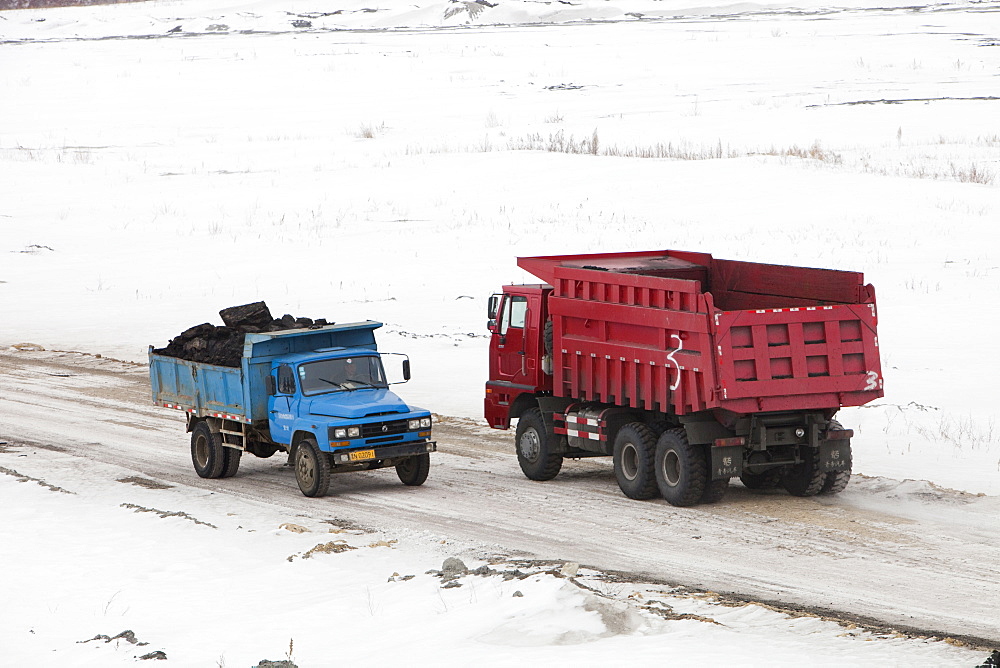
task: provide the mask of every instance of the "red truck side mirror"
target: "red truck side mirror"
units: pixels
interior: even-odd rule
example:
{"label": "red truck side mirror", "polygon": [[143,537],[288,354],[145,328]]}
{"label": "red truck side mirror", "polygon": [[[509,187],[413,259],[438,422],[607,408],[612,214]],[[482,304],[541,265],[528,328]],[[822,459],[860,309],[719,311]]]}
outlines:
{"label": "red truck side mirror", "polygon": [[487,328],[489,332],[496,333],[498,325],[497,318],[499,312],[500,302],[503,294],[492,294],[488,302],[488,319]]}

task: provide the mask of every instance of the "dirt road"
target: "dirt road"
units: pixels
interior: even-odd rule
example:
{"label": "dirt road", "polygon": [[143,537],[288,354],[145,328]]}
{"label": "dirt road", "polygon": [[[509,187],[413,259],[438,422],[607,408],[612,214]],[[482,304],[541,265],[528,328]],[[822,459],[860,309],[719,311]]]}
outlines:
{"label": "dirt road", "polygon": [[490,430],[471,420],[439,417],[434,433],[439,445],[427,484],[414,490],[400,484],[391,470],[335,476],[328,498],[303,498],[281,454],[266,460],[245,456],[237,477],[221,480],[199,479],[192,470],[182,414],[151,405],[145,366],[75,353],[27,350],[0,352],[0,442],[0,467],[59,486],[59,466],[113,465],[155,481],[163,481],[199,493],[234,495],[310,517],[331,517],[355,525],[423,531],[470,545],[481,553],[570,561],[662,582],[827,613],[831,616],[967,639],[987,645],[1000,643],[1000,561],[997,557],[1000,499],[944,490],[926,483],[855,476],[847,490],[836,497],[801,499],[783,493],[753,494],[735,482],[720,504],[681,509],[660,501],[638,502],[620,494],[608,459],[568,461],[557,479],[543,484],[524,479],[512,451],[512,434]]}

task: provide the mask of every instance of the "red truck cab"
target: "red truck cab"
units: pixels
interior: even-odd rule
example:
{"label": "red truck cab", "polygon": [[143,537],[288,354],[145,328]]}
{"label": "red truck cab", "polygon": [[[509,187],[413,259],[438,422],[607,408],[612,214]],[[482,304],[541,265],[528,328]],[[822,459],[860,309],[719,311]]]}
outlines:
{"label": "red truck cab", "polygon": [[494,295],[490,300],[488,329],[492,333],[489,352],[489,380],[486,385],[485,416],[491,427],[505,429],[509,428],[511,418],[519,416],[525,407],[534,405],[530,399],[544,393],[551,393],[552,387],[551,369],[545,374],[544,366],[551,363],[551,355],[544,350],[544,327],[549,318],[547,303],[552,290],[551,285],[505,285],[502,293]]}

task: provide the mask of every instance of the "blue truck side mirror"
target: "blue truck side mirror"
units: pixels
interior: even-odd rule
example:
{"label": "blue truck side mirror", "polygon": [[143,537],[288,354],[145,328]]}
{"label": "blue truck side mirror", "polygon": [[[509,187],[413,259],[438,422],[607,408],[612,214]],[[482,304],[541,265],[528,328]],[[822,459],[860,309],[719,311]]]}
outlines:
{"label": "blue truck side mirror", "polygon": [[275,379],[273,375],[269,374],[266,379],[266,390],[268,395],[276,395],[276,386]]}
{"label": "blue truck side mirror", "polygon": [[403,376],[404,380],[409,381],[411,377],[410,359],[405,359],[402,364],[402,368]]}

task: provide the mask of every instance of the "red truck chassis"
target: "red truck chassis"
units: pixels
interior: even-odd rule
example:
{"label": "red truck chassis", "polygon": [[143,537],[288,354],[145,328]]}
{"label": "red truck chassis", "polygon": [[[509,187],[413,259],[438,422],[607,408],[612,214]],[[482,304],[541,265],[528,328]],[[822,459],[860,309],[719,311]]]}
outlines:
{"label": "red truck chassis", "polygon": [[545,284],[507,286],[490,300],[490,378],[486,385],[485,416],[492,428],[506,429],[518,417],[516,440],[518,459],[527,478],[545,480],[556,476],[565,458],[612,455],[619,486],[632,499],[660,496],[679,506],[720,500],[733,476],[754,489],[782,486],[795,496],[840,492],[850,479],[852,434],[833,419],[840,407],[861,405],[883,396],[874,290],[861,273],[715,259],[710,254],[673,251],[518,258],[518,264]]}

